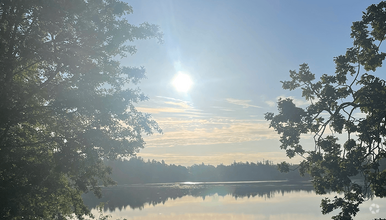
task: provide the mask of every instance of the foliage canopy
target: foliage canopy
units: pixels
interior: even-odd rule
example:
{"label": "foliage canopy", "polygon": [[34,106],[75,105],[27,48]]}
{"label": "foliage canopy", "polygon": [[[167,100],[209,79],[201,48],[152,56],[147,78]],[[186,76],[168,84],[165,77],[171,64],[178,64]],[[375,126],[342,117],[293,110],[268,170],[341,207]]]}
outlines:
{"label": "foliage canopy", "polygon": [[[300,165],[300,173],[310,173],[317,193],[324,194],[329,191],[337,192],[342,194],[331,199],[327,198],[323,199],[321,205],[324,215],[338,208],[342,211],[332,219],[351,219],[359,210],[358,206],[369,196],[386,197],[386,170],[380,169],[380,165],[386,158],[385,144],[386,128],[386,81],[375,74],[367,73],[381,67],[386,55],[381,46],[386,37],[386,2],[382,1],[378,4],[369,6],[363,14],[361,21],[353,22],[351,36],[353,40],[353,46],[347,49],[346,54],[334,58],[336,66],[335,74],[329,75],[325,74],[317,81],[307,64],[300,65],[299,71],[290,71],[290,81],[282,81],[283,89],[292,90],[300,88],[302,92],[302,96],[312,104],[305,108],[296,107],[291,99],[279,99],[278,104],[278,114],[266,113],[265,117],[270,123],[270,127],[274,128],[280,135],[281,148],[286,150],[287,156],[291,158],[297,154],[304,158]],[[307,150],[300,143],[301,134],[314,134],[315,149]],[[288,171],[288,164],[284,162],[278,165],[283,171]],[[345,136],[345,140],[338,140],[338,136]],[[359,178],[363,181],[353,181]]]}
{"label": "foliage canopy", "polygon": [[155,121],[135,109],[134,103],[147,99],[139,90],[131,88],[145,77],[144,67],[122,67],[118,59],[123,56],[136,53],[136,47],[127,43],[139,39],[155,38],[162,41],[162,35],[157,26],[146,23],[137,26],[129,24],[125,16],[133,12],[132,7],[118,0],[1,0],[0,5],[0,196],[0,219],[59,219],[71,215],[81,218],[90,211],[83,205],[81,194],[90,190],[99,195],[98,181],[108,184],[114,183],[108,176],[111,170],[103,165],[103,158],[112,159],[133,155],[145,145],[142,134],[150,134],[155,130],[160,131]]}

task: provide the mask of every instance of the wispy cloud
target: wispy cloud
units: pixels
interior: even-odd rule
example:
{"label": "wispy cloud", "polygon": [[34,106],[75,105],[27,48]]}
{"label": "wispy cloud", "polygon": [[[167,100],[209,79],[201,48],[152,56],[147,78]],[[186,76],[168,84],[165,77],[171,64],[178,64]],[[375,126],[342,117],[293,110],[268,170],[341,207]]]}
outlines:
{"label": "wispy cloud", "polygon": [[158,96],[149,103],[144,103],[143,105],[137,106],[137,110],[141,111],[141,112],[153,114],[172,113],[178,113],[178,114],[174,116],[181,116],[183,113],[190,116],[191,117],[196,117],[201,114],[199,109],[194,108],[189,102],[181,100],[168,97]]}
{"label": "wispy cloud", "polygon": [[227,165],[231,164],[234,162],[261,162],[268,159],[275,164],[283,161],[287,161],[291,163],[298,163],[302,159],[298,156],[290,160],[286,156],[284,150],[279,152],[272,152],[250,153],[218,153],[209,155],[195,156],[179,154],[173,154],[167,153],[163,154],[143,153],[136,154],[147,160],[147,159],[159,161],[164,160],[168,164],[174,164],[179,165],[190,166],[194,164],[200,164],[202,163],[214,165],[222,164]]}
{"label": "wispy cloud", "polygon": [[274,107],[276,104],[276,102],[272,101],[266,101],[265,103],[269,105],[267,106]]}
{"label": "wispy cloud", "polygon": [[183,100],[170,97],[162,96],[156,96],[157,98],[162,99],[171,100],[177,102],[185,102],[187,101],[183,101]]}
{"label": "wispy cloud", "polygon": [[231,109],[218,106],[211,106],[211,108],[221,110],[219,111],[233,112],[236,110],[232,109]]}
{"label": "wispy cloud", "polygon": [[145,107],[137,107],[137,110],[141,112],[153,114],[166,113],[182,113],[186,111],[183,109],[178,108],[162,107],[157,108]]}
{"label": "wispy cloud", "polygon": [[269,125],[267,122],[259,120],[237,120],[222,118],[217,119],[213,118],[212,119],[190,120],[179,120],[171,118],[157,120],[160,125],[164,130],[164,134],[160,135],[154,135],[147,138],[146,137],[147,147],[155,147],[159,146],[168,147],[176,146],[197,145],[223,144],[226,143],[239,143],[251,141],[255,141],[265,139],[278,139],[278,135],[273,129],[269,129]]}
{"label": "wispy cloud", "polygon": [[[311,103],[311,102],[304,99],[298,99],[292,96],[288,96],[280,95],[282,96],[278,96],[276,99],[276,101],[280,99],[284,99],[288,98],[292,99],[294,104],[297,106],[301,107],[302,106],[310,105]],[[276,105],[276,102],[275,103]]]}
{"label": "wispy cloud", "polygon": [[244,108],[254,107],[255,108],[261,108],[260,106],[249,104],[251,101],[252,100],[242,100],[230,98],[226,98],[227,102],[233,104],[242,106]]}
{"label": "wispy cloud", "polygon": [[188,109],[193,108],[186,102],[178,102],[166,101],[168,102],[163,102],[166,104],[178,106],[185,109]]}

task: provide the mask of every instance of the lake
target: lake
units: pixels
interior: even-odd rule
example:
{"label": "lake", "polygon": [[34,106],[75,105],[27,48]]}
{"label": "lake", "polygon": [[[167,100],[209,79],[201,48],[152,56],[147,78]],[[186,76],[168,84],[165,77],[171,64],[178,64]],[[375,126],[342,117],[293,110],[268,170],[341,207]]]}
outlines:
{"label": "lake", "polygon": [[[93,213],[97,215],[96,206],[101,202],[106,203],[104,213],[112,216],[112,219],[123,218],[130,220],[167,219],[182,219],[186,220],[197,219],[233,219],[250,220],[254,219],[271,220],[304,220],[315,219],[326,220],[338,212],[327,215],[321,215],[320,202],[323,197],[332,197],[336,194],[316,195],[310,182],[303,182],[293,183],[285,181],[246,181],[238,182],[197,183],[191,182],[135,185],[108,187],[103,189],[103,198],[98,200],[91,194],[84,195],[85,204],[91,208]],[[360,206],[360,212],[354,219],[367,220],[386,217],[386,199],[375,198],[367,201]]]}

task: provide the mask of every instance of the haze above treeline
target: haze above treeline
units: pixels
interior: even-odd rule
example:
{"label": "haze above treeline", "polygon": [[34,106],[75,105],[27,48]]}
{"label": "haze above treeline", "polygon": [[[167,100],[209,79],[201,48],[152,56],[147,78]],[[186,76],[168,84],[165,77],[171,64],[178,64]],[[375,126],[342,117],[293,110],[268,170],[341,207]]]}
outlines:
{"label": "haze above treeline", "polygon": [[187,167],[181,165],[167,164],[163,161],[150,160],[146,161],[140,157],[133,157],[128,160],[106,161],[105,163],[112,168],[112,172],[111,177],[118,185],[129,184],[154,183],[188,182],[212,182],[235,181],[252,181],[275,180],[283,180],[300,181],[309,180],[308,176],[301,176],[296,169],[297,165],[292,165],[291,169],[295,170],[288,173],[281,173],[273,162],[268,160],[260,162],[235,162],[229,165],[224,165],[222,164],[215,166],[207,164],[197,164]]}

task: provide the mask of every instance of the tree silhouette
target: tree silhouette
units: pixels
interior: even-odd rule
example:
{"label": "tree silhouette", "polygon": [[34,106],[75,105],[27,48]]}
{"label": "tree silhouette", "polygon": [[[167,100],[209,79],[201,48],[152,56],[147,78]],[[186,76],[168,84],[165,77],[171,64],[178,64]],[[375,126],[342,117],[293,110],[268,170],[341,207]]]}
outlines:
{"label": "tree silhouette", "polygon": [[[284,174],[279,172],[276,166],[269,161],[262,163],[236,162],[230,165],[224,165],[222,164],[215,166],[203,163],[198,165],[196,164],[189,167],[185,167],[180,165],[168,164],[160,162],[154,160],[145,162],[141,157],[133,157],[128,160],[105,161],[106,165],[112,168],[111,178],[116,181],[118,185],[152,183],[165,183],[188,182],[218,182],[241,181],[283,180],[296,181],[305,181],[309,179],[306,177],[301,177],[298,172],[293,172]],[[290,166],[293,168],[296,166]]]}
{"label": "tree silhouette", "polygon": [[105,185],[113,183],[108,176],[110,169],[105,166],[101,158],[111,159],[132,155],[145,145],[141,134],[150,134],[155,130],[159,130],[157,124],[147,116],[137,111],[133,104],[147,98],[141,92],[128,86],[137,84],[144,77],[145,68],[122,67],[117,59],[128,54],[134,54],[137,48],[127,43],[139,39],[157,38],[161,41],[161,35],[157,26],[146,23],[135,26],[128,23],[126,16],[134,11],[126,3],[116,0],[101,1],[97,0],[1,0],[0,5],[0,196],[0,219],[44,219],[63,218],[74,213],[79,219],[90,211],[83,205],[81,194],[90,190],[100,195],[98,181],[102,181]]}
{"label": "tree silhouette", "polygon": [[[281,148],[286,150],[287,156],[291,158],[297,153],[305,158],[300,165],[300,173],[309,173],[312,178],[317,193],[324,194],[329,191],[342,193],[342,196],[323,199],[321,205],[324,214],[339,208],[341,212],[332,219],[351,219],[359,210],[359,206],[370,192],[379,197],[386,197],[386,172],[384,164],[386,155],[385,146],[386,124],[386,88],[385,81],[375,74],[367,73],[381,67],[386,55],[381,49],[381,45],[386,36],[386,1],[378,4],[369,6],[363,14],[361,21],[353,22],[351,36],[353,40],[353,46],[347,49],[346,54],[334,58],[336,69],[336,73],[331,75],[323,74],[318,82],[306,63],[301,65],[298,71],[290,71],[291,80],[282,82],[283,89],[292,90],[300,88],[302,92],[302,96],[312,104],[305,108],[296,107],[291,99],[279,99],[278,104],[279,114],[267,113],[264,117],[270,121],[270,127],[274,128],[280,135]],[[314,134],[315,146],[311,148],[303,148],[299,141],[301,134]],[[289,171],[288,163],[283,163],[278,166],[284,171]],[[346,134],[344,142],[339,142],[337,134]],[[355,176],[363,179],[362,184],[352,180]]]}

